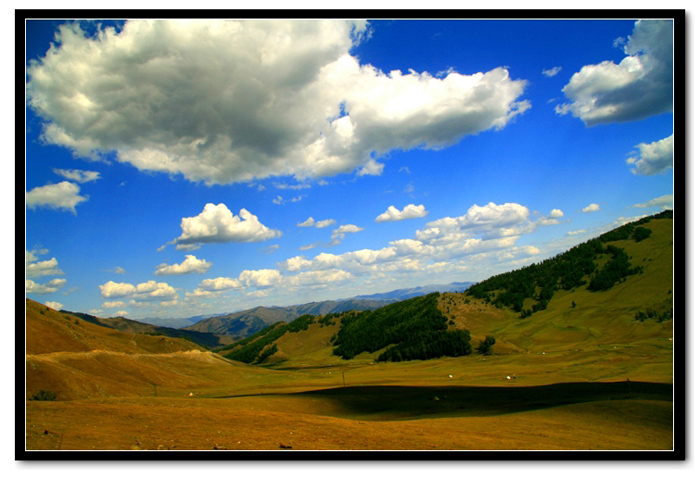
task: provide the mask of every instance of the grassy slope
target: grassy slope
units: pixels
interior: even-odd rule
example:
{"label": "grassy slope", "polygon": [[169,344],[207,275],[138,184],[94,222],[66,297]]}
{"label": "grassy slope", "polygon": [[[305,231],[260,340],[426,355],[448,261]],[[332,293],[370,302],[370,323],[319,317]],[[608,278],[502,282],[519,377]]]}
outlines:
{"label": "grassy slope", "polygon": [[26,326],[27,330],[26,359],[27,398],[42,389],[57,392],[57,400],[115,396],[181,394],[182,390],[215,386],[224,381],[235,384],[251,376],[264,377],[273,374],[254,370],[248,366],[226,360],[185,339],[123,332],[95,325],[73,316],[55,311],[31,300],[27,300]]}

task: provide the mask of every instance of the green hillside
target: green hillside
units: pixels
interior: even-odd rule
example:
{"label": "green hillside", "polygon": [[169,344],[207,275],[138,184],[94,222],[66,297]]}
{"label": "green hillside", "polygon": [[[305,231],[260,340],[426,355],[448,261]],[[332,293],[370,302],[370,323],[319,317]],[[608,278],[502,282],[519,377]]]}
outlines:
{"label": "green hillside", "polygon": [[219,351],[229,359],[275,367],[333,364],[350,360],[355,362],[396,361],[488,354],[504,355],[557,350],[567,351],[655,342],[672,337],[673,299],[673,212],[666,211],[611,231],[547,260],[513,271],[497,275],[474,285],[464,293],[434,293],[391,304],[372,311],[340,313],[322,316],[305,315],[288,324],[280,322]]}
{"label": "green hillside", "polygon": [[[498,307],[506,306],[521,314],[523,318],[546,309],[551,299],[557,291],[571,291],[579,287],[586,286],[589,291],[605,291],[622,282],[626,281],[629,276],[641,273],[644,269],[643,265],[632,265],[626,247],[632,241],[638,243],[651,237],[652,230],[641,225],[647,225],[653,220],[673,220],[673,212],[669,210],[653,216],[644,218],[636,222],[629,223],[588,241],[550,259],[513,271],[497,275],[471,286],[467,291],[468,295],[481,299]],[[527,299],[532,300],[529,307],[525,306]]]}

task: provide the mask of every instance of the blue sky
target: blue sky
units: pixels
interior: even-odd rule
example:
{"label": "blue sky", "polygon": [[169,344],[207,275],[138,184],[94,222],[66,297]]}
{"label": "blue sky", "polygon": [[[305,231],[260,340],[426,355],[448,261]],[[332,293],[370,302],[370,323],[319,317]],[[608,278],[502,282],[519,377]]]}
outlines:
{"label": "blue sky", "polygon": [[419,285],[478,280],[550,257],[622,223],[673,206],[672,22],[624,20],[398,21],[128,22],[29,22],[27,26],[26,296],[52,306],[109,317],[121,314],[131,318],[182,317],[346,297]]}

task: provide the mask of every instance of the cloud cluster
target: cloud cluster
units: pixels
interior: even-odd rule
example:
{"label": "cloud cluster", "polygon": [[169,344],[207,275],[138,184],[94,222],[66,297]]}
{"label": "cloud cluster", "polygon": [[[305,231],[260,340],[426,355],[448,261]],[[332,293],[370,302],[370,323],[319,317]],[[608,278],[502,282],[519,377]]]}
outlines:
{"label": "cloud cluster", "polygon": [[212,279],[203,280],[192,293],[186,293],[186,298],[212,297],[231,290],[255,290],[259,291],[271,288],[288,288],[311,287],[343,282],[354,278],[350,272],[334,269],[323,271],[315,271],[305,272],[294,275],[282,275],[279,270],[269,269],[261,270],[246,270],[240,273],[239,278],[220,277]]}
{"label": "cloud cluster", "polygon": [[53,209],[69,211],[76,215],[75,206],[82,202],[87,201],[88,197],[79,195],[80,187],[73,183],[66,181],[55,184],[50,184],[43,186],[34,188],[30,191],[26,193],[25,199],[27,207],[34,209],[38,207],[47,207]]}
{"label": "cloud cluster", "polygon": [[53,293],[64,287],[66,283],[66,279],[54,279],[44,284],[35,283],[35,282],[29,279],[25,279],[25,294],[48,294]]}
{"label": "cloud cluster", "polygon": [[[303,256],[295,256],[277,264],[280,270],[288,272],[339,270],[351,272],[355,275],[378,273],[418,271],[426,268],[430,265],[484,253],[510,249],[515,253],[532,255],[539,252],[536,248],[528,247],[520,249],[515,249],[515,243],[520,236],[546,224],[528,219],[531,212],[525,207],[515,203],[508,203],[501,205],[490,203],[484,206],[473,205],[465,215],[456,218],[448,217],[428,223],[422,230],[417,230],[413,239],[403,239],[391,241],[388,246],[377,250],[365,249],[339,254],[322,253],[310,259]],[[550,215],[551,219],[563,216],[562,210],[554,209]]]}
{"label": "cloud cluster", "polygon": [[178,275],[196,273],[202,274],[207,272],[212,265],[213,264],[203,259],[199,259],[192,255],[186,255],[186,259],[182,263],[170,265],[164,263],[157,266],[154,273],[156,275]]}
{"label": "cloud cluster", "polygon": [[55,257],[51,258],[50,260],[38,261],[36,254],[40,254],[34,250],[30,252],[25,250],[25,274],[27,278],[33,278],[43,276],[63,275],[64,273],[58,266],[58,262]]}
{"label": "cloud cluster", "polygon": [[179,295],[175,289],[166,283],[152,280],[135,285],[128,283],[118,283],[111,281],[99,286],[101,296],[106,299],[115,299],[122,300],[129,299],[137,302],[146,301],[144,302],[157,301],[173,301],[179,299]]}
{"label": "cloud cluster", "polygon": [[387,211],[381,214],[375,218],[374,222],[390,222],[423,217],[429,213],[425,209],[424,205],[420,205],[408,204],[400,211],[392,205],[388,207]]}
{"label": "cloud cluster", "polygon": [[649,175],[659,174],[673,167],[674,134],[666,138],[650,144],[642,143],[635,147],[640,151],[638,155],[632,156],[627,159],[627,164],[632,165],[632,172],[636,174]]}
{"label": "cloud cluster", "polygon": [[503,127],[530,108],[529,102],[520,100],[527,82],[511,79],[504,67],[468,75],[451,71],[443,78],[413,71],[384,73],[348,54],[352,46],[366,36],[367,22],[327,20],[301,21],[189,21],[127,21],[119,33],[109,27],[90,37],[75,23],[61,26],[54,45],[41,60],[31,62],[27,70],[29,106],[44,120],[43,140],[69,148],[80,157],[97,158],[107,152],[116,152],[116,158],[139,169],[181,175],[190,180],[218,185],[280,175],[293,175],[300,179],[327,176],[359,169],[358,174],[381,174],[383,165],[375,160],[393,149],[440,148],[453,144],[465,136]]}
{"label": "cloud cluster", "polygon": [[200,214],[194,217],[188,217],[182,218],[181,225],[182,232],[180,236],[168,244],[177,244],[176,249],[195,249],[203,243],[257,242],[264,241],[281,236],[281,232],[277,230],[268,228],[259,221],[257,217],[242,207],[238,215],[234,215],[224,204],[215,205],[209,202]]}
{"label": "cloud cluster", "polygon": [[581,120],[588,126],[604,123],[633,121],[672,111],[673,107],[673,22],[665,20],[640,20],[635,23],[634,31],[628,38],[623,50],[628,55],[618,64],[608,60],[596,65],[587,65],[573,75],[563,91],[572,102],[558,105],[555,110],[560,114],[570,113]]}

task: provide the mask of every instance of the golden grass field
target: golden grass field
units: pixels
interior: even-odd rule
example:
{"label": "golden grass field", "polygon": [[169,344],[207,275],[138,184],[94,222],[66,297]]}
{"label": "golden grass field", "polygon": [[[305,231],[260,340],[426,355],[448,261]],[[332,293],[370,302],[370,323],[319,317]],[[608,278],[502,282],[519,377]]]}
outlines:
{"label": "golden grass field", "polygon": [[[41,450],[265,450],[673,450],[673,322],[633,321],[635,311],[672,301],[673,276],[672,221],[654,220],[648,225],[655,233],[642,243],[623,242],[635,265],[643,264],[646,270],[602,294],[581,289],[557,292],[548,309],[523,320],[514,313],[473,300],[466,304],[463,293],[443,293],[438,306],[456,323],[452,327],[470,329],[474,345],[487,334],[497,337],[493,355],[391,363],[375,363],[376,354],[364,353],[347,362],[331,354],[330,338],[340,326],[312,324],[306,332],[288,333],[277,341],[278,351],[258,367],[232,361],[183,339],[124,333],[91,324],[27,299],[26,325],[26,450]],[[28,400],[41,389],[57,392],[56,402]]]}

